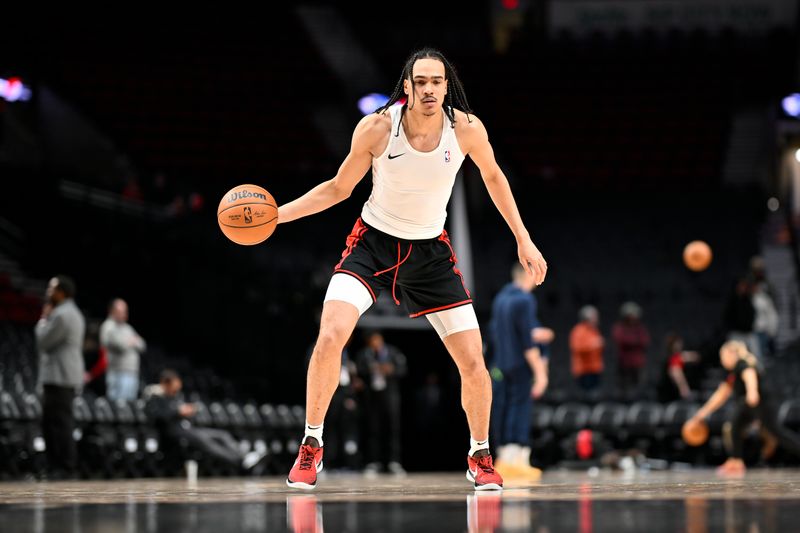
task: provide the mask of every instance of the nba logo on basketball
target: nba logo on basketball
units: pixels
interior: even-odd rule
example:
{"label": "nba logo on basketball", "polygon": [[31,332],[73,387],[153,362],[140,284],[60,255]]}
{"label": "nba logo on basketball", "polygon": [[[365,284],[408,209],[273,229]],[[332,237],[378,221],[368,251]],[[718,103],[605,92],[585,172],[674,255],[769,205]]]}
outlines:
{"label": "nba logo on basketball", "polygon": [[445,162],[450,162],[450,152],[449,150],[445,150],[444,154]]}

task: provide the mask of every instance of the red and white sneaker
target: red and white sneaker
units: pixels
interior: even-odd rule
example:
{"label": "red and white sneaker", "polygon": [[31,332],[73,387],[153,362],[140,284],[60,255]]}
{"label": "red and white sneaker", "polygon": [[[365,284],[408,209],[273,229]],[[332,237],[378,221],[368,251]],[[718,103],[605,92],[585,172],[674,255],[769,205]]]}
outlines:
{"label": "red and white sneaker", "polygon": [[474,490],[502,490],[503,486],[503,480],[499,473],[497,473],[493,467],[492,458],[490,454],[478,457],[468,456],[468,469],[466,473],[466,478],[470,481],[474,483]]}
{"label": "red and white sneaker", "polygon": [[300,446],[298,456],[287,478],[286,482],[289,487],[307,490],[311,490],[315,488],[317,479],[317,474],[322,471],[323,467],[322,456],[323,458],[323,447],[314,447],[304,444]]}

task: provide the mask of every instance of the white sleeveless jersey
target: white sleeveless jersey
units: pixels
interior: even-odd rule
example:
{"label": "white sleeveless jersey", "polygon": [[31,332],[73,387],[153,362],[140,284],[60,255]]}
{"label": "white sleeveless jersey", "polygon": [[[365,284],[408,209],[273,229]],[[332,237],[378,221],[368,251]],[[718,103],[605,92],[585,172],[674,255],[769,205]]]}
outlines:
{"label": "white sleeveless jersey", "polygon": [[447,215],[446,209],[458,171],[465,157],[460,150],[454,129],[444,112],[441,139],[437,148],[430,152],[420,152],[411,147],[401,123],[401,106],[390,107],[392,128],[387,149],[379,156],[374,158],[372,163],[373,185],[372,193],[362,209],[362,220],[380,231],[404,239],[426,239],[438,237],[442,233]]}

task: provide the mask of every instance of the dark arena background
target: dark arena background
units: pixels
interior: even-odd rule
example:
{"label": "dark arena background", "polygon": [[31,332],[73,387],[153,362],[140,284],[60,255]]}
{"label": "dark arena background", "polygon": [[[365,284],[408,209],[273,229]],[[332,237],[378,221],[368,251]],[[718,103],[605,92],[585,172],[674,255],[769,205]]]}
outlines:
{"label": "dark arena background", "polygon": [[[728,377],[718,353],[728,339],[743,340],[758,361],[762,397],[768,394],[779,426],[800,431],[800,10],[793,0],[487,0],[455,4],[269,3],[264,14],[164,16],[160,21],[124,13],[76,23],[43,12],[26,23],[4,24],[0,37],[0,523],[1,531],[484,531],[792,531],[800,509],[800,459],[757,422],[743,429],[745,472],[732,476],[716,470],[732,452],[731,422],[738,407],[735,397],[707,418],[710,435],[699,447],[684,442],[681,428]],[[547,392],[533,401],[528,469],[542,478],[507,476],[504,492],[476,492],[463,476],[469,439],[458,370],[426,318],[413,319],[385,293],[361,319],[345,354],[346,370],[325,423],[326,463],[317,490],[303,493],[284,485],[303,435],[307,368],[328,283],[373,183],[369,172],[346,201],[318,214],[280,225],[267,242],[240,247],[224,237],[215,218],[219,199],[235,185],[256,183],[283,205],[336,175],[359,119],[386,101],[410,52],[426,46],[439,49],[452,61],[508,179],[525,225],[550,266],[545,282],[534,291],[540,324],[553,330]],[[476,166],[467,157],[449,203],[447,224],[481,327],[489,370],[493,364],[489,330],[493,302],[518,260],[515,238],[493,204]],[[36,332],[50,279],[58,274],[73,278],[86,327],[83,345],[85,384],[73,398],[71,430],[77,454],[73,469],[57,469],[47,429]],[[148,405],[166,368],[179,374],[195,427],[225,430],[243,456],[257,454],[258,464],[240,467],[166,434]],[[114,298],[127,301],[130,323],[145,341],[133,398],[110,399],[101,328]],[[400,402],[389,415],[371,400],[370,370],[357,363],[369,333],[378,332],[406,358],[406,374],[392,377]],[[602,368],[591,386],[574,374],[575,327],[587,305],[598,310]],[[399,458],[378,466],[372,451],[386,451],[387,417],[399,415]],[[711,265],[697,272],[688,268],[683,249],[694,240],[709,244]],[[626,345],[624,313],[650,338],[635,348]],[[636,350],[644,358],[632,365],[624,354]],[[680,359],[682,385],[673,370]]]}

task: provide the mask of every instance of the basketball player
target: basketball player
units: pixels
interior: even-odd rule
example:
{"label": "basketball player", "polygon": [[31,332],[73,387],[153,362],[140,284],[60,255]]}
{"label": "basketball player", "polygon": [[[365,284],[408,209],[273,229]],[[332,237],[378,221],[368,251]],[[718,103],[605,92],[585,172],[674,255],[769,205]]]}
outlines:
{"label": "basketball player", "polygon": [[780,425],[776,417],[777,410],[772,397],[764,381],[764,372],[753,354],[748,352],[747,346],[743,342],[734,340],[725,343],[720,350],[720,358],[722,365],[729,373],[727,379],[720,384],[717,390],[691,419],[699,422],[724,405],[733,393],[737,403],[731,422],[732,455],[717,471],[722,474],[742,474],[746,470],[743,458],[744,432],[748,425],[756,419],[760,420],[763,428],[770,432],[786,450],[795,455],[800,457],[800,436]]}
{"label": "basketball player", "polygon": [[[458,269],[456,256],[444,227],[446,208],[458,170],[467,154],[476,163],[492,199],[516,238],[520,263],[537,284],[543,283],[548,265],[532,241],[520,217],[506,177],[496,163],[484,124],[471,112],[461,83],[451,64],[438,50],[424,49],[410,55],[388,103],[360,121],[353,134],[350,151],[333,179],[323,182],[299,198],[279,207],[278,223],[285,223],[320,212],[346,199],[370,167],[373,174],[373,189],[349,237],[326,292],[318,339],[308,368],[305,436],[286,483],[292,488],[313,489],[322,466],[324,417],[339,380],[342,348],[362,315],[385,289],[399,306],[401,299],[413,318],[425,316],[434,327],[458,367],[462,383],[461,399],[471,433],[467,476],[477,490],[501,490],[503,480],[493,469],[488,440],[492,385],[483,359],[481,335],[469,292]],[[405,94],[407,105],[392,106]]]}

